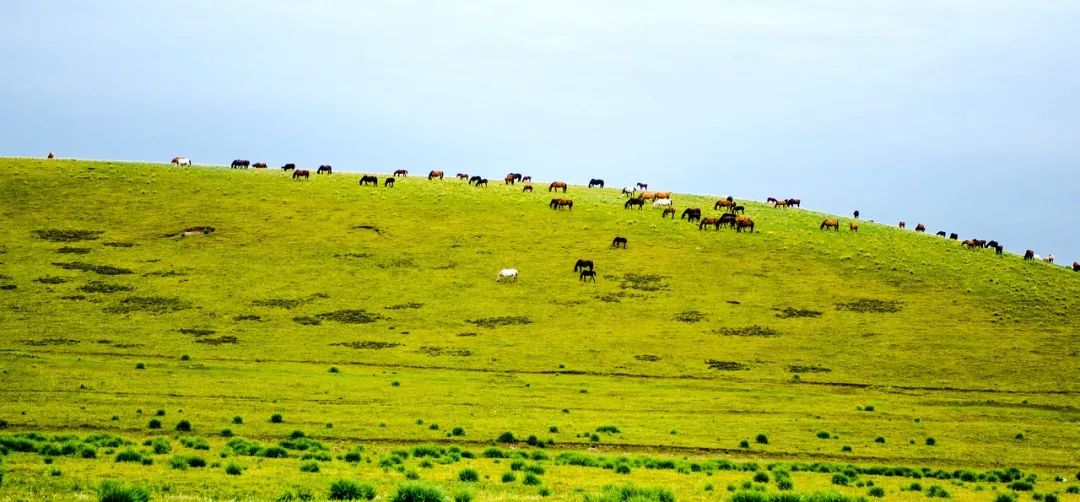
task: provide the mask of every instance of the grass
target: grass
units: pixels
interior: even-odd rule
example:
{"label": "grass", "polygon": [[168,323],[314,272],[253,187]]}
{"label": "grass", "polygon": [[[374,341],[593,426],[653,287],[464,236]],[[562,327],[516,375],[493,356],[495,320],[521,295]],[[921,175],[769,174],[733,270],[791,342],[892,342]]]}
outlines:
{"label": "grass", "polygon": [[[494,184],[487,190],[409,176],[391,190],[357,188],[355,175],[337,174],[295,182],[276,172],[168,168],[138,164],[1,159],[0,200],[13,210],[0,228],[2,284],[18,288],[0,291],[0,348],[3,433],[118,434],[137,446],[158,434],[136,410],[169,409],[168,428],[182,418],[195,425],[210,449],[198,450],[173,442],[174,455],[202,454],[218,468],[172,470],[166,458],[130,445],[138,460],[113,462],[129,445],[96,446],[96,459],[54,455],[63,475],[53,479],[40,453],[10,449],[0,498],[35,499],[46,493],[90,494],[99,479],[145,480],[150,491],[169,484],[169,497],[272,499],[300,485],[325,498],[333,479],[363,476],[387,500],[422,460],[422,482],[450,495],[461,488],[456,473],[469,467],[480,475],[468,488],[477,500],[535,498],[543,486],[554,500],[579,500],[623,483],[664,488],[681,500],[700,500],[704,484],[738,486],[752,475],[706,466],[715,460],[781,462],[983,471],[1013,465],[1040,475],[1031,492],[1049,493],[1054,474],[1080,471],[1075,401],[1080,390],[1075,333],[1080,331],[1080,274],[1013,256],[960,250],[958,243],[867,222],[858,233],[818,232],[821,214],[744,201],[757,226],[755,233],[705,232],[652,211],[623,211],[617,190],[570,189],[575,211],[551,212],[546,199]],[[509,462],[530,451],[529,436],[548,453],[541,485],[500,482]],[[830,485],[834,473],[791,469],[790,481],[801,494],[833,489],[847,497],[867,496],[867,487]],[[476,459],[410,455],[384,472],[378,463],[392,451],[426,444],[472,452]],[[333,461],[299,458],[314,451],[278,447],[291,429],[309,430]],[[913,497],[912,478],[860,473],[885,489],[887,499]],[[973,486],[1008,483],[961,480],[963,487],[936,481],[956,499],[990,499]],[[583,284],[569,269],[582,256],[597,262],[598,282]],[[676,195],[676,205],[711,208],[712,197]],[[494,284],[499,268],[519,268],[517,283]],[[214,226],[213,233],[163,237],[192,226]],[[228,476],[222,467],[235,460],[247,466],[242,476]],[[627,250],[609,248],[615,234],[630,238]],[[318,461],[320,473],[300,473],[301,462]],[[563,453],[581,454],[581,465],[557,461]],[[487,450],[508,430],[513,439],[493,452]],[[88,254],[56,254],[61,247],[92,249]],[[815,439],[817,430],[840,436],[843,442]],[[595,434],[592,430],[616,423],[620,432]],[[285,428],[266,419],[276,413],[287,418]],[[364,452],[341,460],[360,442]],[[209,434],[227,427],[236,438]]]}

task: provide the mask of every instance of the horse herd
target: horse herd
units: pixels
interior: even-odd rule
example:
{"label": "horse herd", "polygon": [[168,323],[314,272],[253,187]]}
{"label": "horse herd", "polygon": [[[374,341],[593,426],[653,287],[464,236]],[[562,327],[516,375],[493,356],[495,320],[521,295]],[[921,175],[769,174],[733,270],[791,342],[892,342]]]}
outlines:
{"label": "horse herd", "polygon": [[[747,230],[753,233],[756,223],[745,215],[745,206],[737,204],[731,196],[715,201],[713,210],[725,210],[719,217],[702,217],[701,208],[685,208],[679,217],[691,223],[698,222],[698,230],[704,230],[711,226],[718,230],[724,226],[740,232]],[[663,207],[662,218],[674,218],[676,213],[670,192],[650,192],[646,183],[637,182],[633,188],[622,188],[622,194],[629,197],[624,203],[624,209],[636,208],[641,210],[647,202],[656,208]],[[967,249],[994,249],[997,255],[1003,254],[1003,246],[995,240],[970,239],[960,242]],[[532,177],[518,173],[508,173],[504,178],[504,184],[525,183],[521,192],[533,192]],[[765,201],[775,208],[801,207],[801,199],[768,197]],[[253,163],[246,159],[234,159],[230,165],[232,169],[265,169],[269,166],[264,162]],[[294,163],[287,163],[281,166],[283,172],[292,171],[292,179],[310,179],[310,170],[297,168]],[[582,269],[582,280],[595,280],[595,273],[590,260],[579,260],[574,270]],[[463,173],[456,173],[457,180],[467,180],[469,185],[480,187],[488,187],[488,179]],[[552,210],[573,209],[573,200],[565,197],[550,199],[549,206]],[[839,231],[841,223],[837,218],[827,218],[821,222],[818,229]],[[408,170],[398,169],[382,183],[384,187],[393,187],[397,177],[408,177]],[[1040,257],[1030,248],[1023,257],[1026,261],[1041,260],[1050,263],[1054,263],[1055,255]],[[568,184],[562,181],[554,181],[548,185],[548,192],[567,192]],[[379,186],[379,178],[371,175],[362,175],[358,185]],[[178,156],[169,161],[172,165],[180,167],[193,165],[189,158]],[[514,281],[517,277],[517,270],[507,269],[500,272],[499,278]],[[854,211],[855,220],[848,223],[849,231],[855,232],[859,231],[859,211]],[[432,170],[428,173],[427,180],[443,179],[445,175],[442,170]],[[589,179],[588,188],[605,188],[604,179]],[[319,165],[315,174],[332,174],[332,165]],[[934,235],[959,241],[959,234],[940,231]],[[626,246],[626,238],[616,237],[611,247]],[[919,233],[926,233],[926,226],[920,222],[914,229]],[[1080,262],[1074,262],[1071,268],[1080,273]],[[898,225],[900,229],[906,229],[906,222],[900,221]],[[55,153],[49,152],[48,159],[55,159]],[[586,263],[589,268],[588,272],[583,269]]]}

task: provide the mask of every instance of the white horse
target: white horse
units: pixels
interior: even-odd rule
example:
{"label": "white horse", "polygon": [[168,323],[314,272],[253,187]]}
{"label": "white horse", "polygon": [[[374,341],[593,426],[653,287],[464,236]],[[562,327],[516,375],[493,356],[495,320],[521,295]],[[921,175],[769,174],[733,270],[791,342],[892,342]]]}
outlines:
{"label": "white horse", "polygon": [[651,206],[656,207],[672,207],[672,199],[668,198],[663,199],[656,199]]}
{"label": "white horse", "polygon": [[187,158],[183,157],[174,157],[170,162],[178,167],[185,166],[191,166],[191,160]]}
{"label": "white horse", "polygon": [[1043,259],[1044,262],[1049,263],[1054,263],[1055,257],[1052,253],[1044,258]]}
{"label": "white horse", "polygon": [[504,280],[511,282],[516,282],[518,275],[518,269],[501,269],[496,279],[496,282],[500,282]]}

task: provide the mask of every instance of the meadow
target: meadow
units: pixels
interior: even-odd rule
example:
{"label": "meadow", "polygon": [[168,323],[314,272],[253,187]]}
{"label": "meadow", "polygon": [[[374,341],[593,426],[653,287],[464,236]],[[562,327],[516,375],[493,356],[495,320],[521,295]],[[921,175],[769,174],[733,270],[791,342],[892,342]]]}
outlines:
{"label": "meadow", "polygon": [[[716,187],[713,195],[674,194],[675,208],[701,207],[706,217],[728,189],[756,222],[756,231],[739,233],[662,218],[659,208],[625,209],[619,189],[588,189],[569,179],[573,210],[552,210],[539,172],[534,194],[499,182],[480,189],[454,179],[398,178],[395,188],[357,186],[358,175],[341,173],[295,181],[279,170],[241,170],[149,164],[4,158],[0,183],[0,471],[0,500],[93,500],[108,479],[143,488],[156,500],[323,500],[344,479],[380,500],[408,500],[408,490],[437,490],[449,500],[820,500],[953,498],[959,500],[1080,500],[1080,319],[1080,275],[1062,267],[961,247],[957,242],[865,221],[858,231],[821,231],[811,196],[800,193],[805,208],[780,209],[740,198],[736,187]],[[572,269],[578,258],[596,262],[597,282],[581,282]],[[502,267],[521,271],[514,284],[494,281]],[[628,238],[626,250],[610,247],[615,235]]]}

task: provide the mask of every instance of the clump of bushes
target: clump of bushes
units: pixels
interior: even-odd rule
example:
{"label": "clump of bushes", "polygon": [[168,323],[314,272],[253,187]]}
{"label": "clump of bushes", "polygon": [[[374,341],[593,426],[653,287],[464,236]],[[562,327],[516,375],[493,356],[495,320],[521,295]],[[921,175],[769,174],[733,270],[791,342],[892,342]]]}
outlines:
{"label": "clump of bushes", "polygon": [[244,469],[241,465],[234,462],[231,462],[225,466],[225,471],[227,475],[236,476],[240,475]]}
{"label": "clump of bushes", "polygon": [[136,486],[126,486],[122,482],[113,480],[105,480],[98,487],[97,492],[98,502],[149,502],[150,498],[149,494],[144,488]]}
{"label": "clump of bushes", "polygon": [[501,316],[497,317],[486,318],[467,320],[466,322],[485,328],[495,328],[500,326],[521,325],[529,324],[533,322],[528,317],[522,316]]}
{"label": "clump of bushes", "polygon": [[330,484],[328,499],[333,500],[371,500],[375,498],[375,489],[371,485],[357,482],[345,479],[339,479]]}
{"label": "clump of bushes", "polygon": [[[668,490],[661,488],[637,487],[629,483],[621,486],[610,485],[605,486],[599,494],[586,494],[584,498],[585,502],[625,502],[629,501],[640,502],[675,502],[675,496]],[[735,501],[735,497],[731,500]]]}
{"label": "clump of bushes", "polygon": [[479,475],[477,471],[471,468],[467,468],[459,471],[458,476],[459,481],[466,482],[477,482],[479,479]]}
{"label": "clump of bushes", "polygon": [[609,425],[603,425],[596,428],[596,432],[603,433],[613,434],[622,432],[617,426]]}
{"label": "clump of bushes", "polygon": [[764,434],[758,434],[755,439],[755,442],[759,444],[769,444],[768,437]]}
{"label": "clump of bushes", "polygon": [[175,430],[181,432],[190,432],[192,429],[192,424],[187,419],[182,419],[175,425]]}
{"label": "clump of bushes", "polygon": [[445,502],[445,497],[441,491],[437,488],[421,482],[412,482],[399,485],[396,490],[389,499],[389,502]]}
{"label": "clump of bushes", "polygon": [[279,413],[275,413],[271,415],[270,420],[271,423],[283,423],[283,418],[282,414]]}
{"label": "clump of bushes", "polygon": [[315,473],[319,473],[320,469],[318,462],[314,461],[307,461],[301,463],[300,467],[300,471],[302,472]]}

